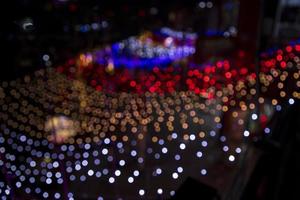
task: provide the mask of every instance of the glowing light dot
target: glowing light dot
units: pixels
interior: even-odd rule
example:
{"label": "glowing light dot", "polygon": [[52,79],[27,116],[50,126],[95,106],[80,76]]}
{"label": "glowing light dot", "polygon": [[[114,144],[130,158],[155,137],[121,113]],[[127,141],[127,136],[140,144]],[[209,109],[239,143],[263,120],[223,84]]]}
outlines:
{"label": "glowing light dot", "polygon": [[237,147],[235,150],[236,153],[241,153],[241,151],[242,151],[240,147]]}
{"label": "glowing light dot", "polygon": [[264,130],[265,133],[268,134],[271,132],[270,128],[266,127]]}
{"label": "glowing light dot", "polygon": [[290,105],[293,105],[295,103],[294,99],[290,98],[288,101]]}
{"label": "glowing light dot", "polygon": [[89,170],[88,173],[89,176],[93,176],[94,172],[93,170]]}
{"label": "glowing light dot", "polygon": [[169,150],[165,147],[163,148],[162,149],[162,153],[166,154],[168,151]]}
{"label": "glowing light dot", "polygon": [[31,161],[30,164],[31,167],[35,167],[36,166],[36,162],[35,161]]}
{"label": "glowing light dot", "polygon": [[128,180],[129,183],[133,183],[134,182],[134,178],[133,177],[129,177]]}
{"label": "glowing light dot", "polygon": [[157,191],[158,194],[162,194],[163,192],[163,191],[160,187]]}
{"label": "glowing light dot", "polygon": [[226,141],[226,137],[225,136],[221,136],[220,139],[223,143],[224,142]]}
{"label": "glowing light dot", "polygon": [[177,134],[176,133],[172,133],[172,138],[175,139],[177,138]]}
{"label": "glowing light dot", "polygon": [[145,190],[141,189],[139,191],[139,195],[142,196],[145,194]]}
{"label": "glowing light dot", "polygon": [[243,134],[244,134],[245,137],[248,137],[250,134],[251,133],[247,130],[245,130]]}
{"label": "glowing light dot", "polygon": [[181,173],[183,172],[183,168],[182,167],[178,167],[177,170],[180,174]]}
{"label": "glowing light dot", "polygon": [[50,55],[44,54],[46,55],[42,55],[44,56],[42,57],[44,61],[48,61],[50,57],[48,56]]}
{"label": "glowing light dot", "polygon": [[112,177],[109,178],[109,183],[114,183],[115,181],[116,180]]}
{"label": "glowing light dot", "polygon": [[207,170],[206,169],[202,169],[201,172],[202,175],[206,175],[207,174]]}
{"label": "glowing light dot", "polygon": [[20,138],[21,141],[24,142],[26,141],[26,136],[22,135]]}
{"label": "glowing light dot", "polygon": [[201,158],[202,156],[203,155],[201,151],[198,151],[196,154],[198,158]]}
{"label": "glowing light dot", "polygon": [[186,148],[186,145],[183,143],[180,144],[180,149],[183,150]]}
{"label": "glowing light dot", "polygon": [[213,7],[213,3],[209,1],[208,3],[207,1],[207,8],[212,8]]}
{"label": "glowing light dot", "polygon": [[10,190],[8,189],[5,190],[6,195],[9,195],[10,194]]}
{"label": "glowing light dot", "polygon": [[207,147],[208,144],[207,141],[202,141],[201,144],[203,147]]}
{"label": "glowing light dot", "polygon": [[131,151],[131,156],[133,157],[137,155],[137,152],[134,150]]}
{"label": "glowing light dot", "polygon": [[47,184],[51,184],[52,182],[53,181],[49,178],[47,178],[46,181]]}
{"label": "glowing light dot", "polygon": [[48,196],[49,196],[47,192],[44,192],[43,195],[44,198],[48,198]]}
{"label": "glowing light dot", "polygon": [[230,149],[229,148],[228,146],[224,146],[223,149],[224,152],[226,152]]}
{"label": "glowing light dot", "polygon": [[196,139],[195,135],[193,134],[190,135],[190,140],[193,141]]}
{"label": "glowing light dot", "polygon": [[55,193],[54,197],[57,199],[58,199],[62,196],[58,193]]}
{"label": "glowing light dot", "polygon": [[20,188],[22,186],[21,182],[17,182],[16,185],[16,187]]}
{"label": "glowing light dot", "polygon": [[83,166],[87,166],[88,165],[88,161],[87,160],[83,160],[82,163]]}
{"label": "glowing light dot", "polygon": [[108,138],[107,137],[104,141],[105,144],[109,144],[110,143],[110,139]]}
{"label": "glowing light dot", "polygon": [[177,174],[176,172],[172,174],[173,179],[177,179],[178,177],[178,172]]}
{"label": "glowing light dot", "polygon": [[235,157],[232,155],[231,154],[228,158],[228,160],[232,162],[235,161]]}
{"label": "glowing light dot", "polygon": [[108,151],[105,147],[102,151],[103,156],[104,155],[107,155],[108,153]]}
{"label": "glowing light dot", "polygon": [[137,170],[135,170],[133,174],[135,175],[133,176],[139,176],[139,171]]}
{"label": "glowing light dot", "polygon": [[197,5],[201,8],[205,8],[205,2],[201,2]]}
{"label": "glowing light dot", "polygon": [[251,117],[252,119],[253,120],[257,120],[258,116],[258,115],[254,113],[254,115],[253,113]]}
{"label": "glowing light dot", "polygon": [[56,168],[60,165],[59,164],[56,160],[53,164],[53,167]]}
{"label": "glowing light dot", "polygon": [[276,105],[276,109],[277,111],[281,111],[281,106],[280,105]]}
{"label": "glowing light dot", "polygon": [[81,168],[82,167],[78,164],[76,165],[75,166],[75,170],[79,171]]}
{"label": "glowing light dot", "polygon": [[156,174],[158,174],[158,175],[162,173],[162,170],[159,168],[156,169]]}
{"label": "glowing light dot", "polygon": [[212,130],[211,132],[210,130],[210,136],[212,137],[216,136],[216,132]]}
{"label": "glowing light dot", "polygon": [[120,170],[116,170],[115,173],[116,176],[120,176],[121,175],[121,171]]}
{"label": "glowing light dot", "polygon": [[120,160],[119,163],[120,166],[124,166],[125,165],[125,161],[124,160]]}

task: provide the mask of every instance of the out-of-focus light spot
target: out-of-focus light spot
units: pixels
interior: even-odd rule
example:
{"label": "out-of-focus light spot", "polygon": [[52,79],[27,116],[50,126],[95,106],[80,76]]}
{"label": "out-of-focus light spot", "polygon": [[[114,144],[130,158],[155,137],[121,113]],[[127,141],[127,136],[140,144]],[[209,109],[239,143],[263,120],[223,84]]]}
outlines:
{"label": "out-of-focus light spot", "polygon": [[220,139],[223,143],[224,142],[226,141],[226,137],[225,136],[221,136]]}
{"label": "out-of-focus light spot", "polygon": [[198,158],[201,158],[202,156],[203,155],[201,151],[198,151],[196,154]]}
{"label": "out-of-focus light spot", "polygon": [[257,114],[253,113],[251,116],[252,120],[257,120],[258,116]]}
{"label": "out-of-focus light spot", "polygon": [[223,149],[224,152],[227,152],[229,150],[228,146],[224,146]]}
{"label": "out-of-focus light spot", "polygon": [[173,179],[177,179],[178,177],[178,172],[177,174],[176,172],[172,174]]}
{"label": "out-of-focus light spot", "polygon": [[177,169],[178,173],[182,173],[183,172],[183,168],[182,167],[178,167]]}
{"label": "out-of-focus light spot", "polygon": [[202,2],[199,2],[198,6],[201,8],[205,8],[206,5],[205,2],[201,1]]}
{"label": "out-of-focus light spot", "polygon": [[281,111],[281,106],[280,105],[276,105],[276,111]]}
{"label": "out-of-focus light spot", "polygon": [[158,194],[162,194],[163,192],[163,191],[160,187],[157,191]]}
{"label": "out-of-focus light spot", "polygon": [[196,136],[193,134],[190,135],[190,140],[193,141],[196,139]]}
{"label": "out-of-focus light spot", "polygon": [[109,144],[110,143],[110,139],[109,138],[105,138],[104,141],[105,144]]}
{"label": "out-of-focus light spot", "polygon": [[124,166],[125,165],[125,161],[124,160],[120,160],[119,163],[120,166]]}
{"label": "out-of-focus light spot", "polygon": [[207,8],[212,8],[213,7],[213,3],[209,1],[209,2],[206,3]]}
{"label": "out-of-focus light spot", "polygon": [[145,190],[141,189],[139,191],[139,195],[142,196],[145,194]]}
{"label": "out-of-focus light spot", "polygon": [[109,183],[114,183],[115,181],[116,180],[112,177],[109,178]]}
{"label": "out-of-focus light spot", "polygon": [[290,98],[288,101],[290,105],[293,105],[295,103],[294,99]]}
{"label": "out-of-focus light spot", "polygon": [[245,130],[243,134],[244,134],[245,137],[248,137],[250,134],[251,133],[247,130]]}
{"label": "out-of-focus light spot", "polygon": [[242,151],[240,147],[237,147],[235,150],[235,152],[239,154],[240,152],[241,154],[241,150]]}
{"label": "out-of-focus light spot", "polygon": [[162,170],[159,168],[156,169],[156,174],[158,174],[158,175],[162,173]]}
{"label": "out-of-focus light spot", "polygon": [[42,58],[45,62],[48,61],[50,58],[50,56],[46,54],[45,55],[44,54]]}
{"label": "out-of-focus light spot", "polygon": [[108,151],[105,147],[102,151],[103,156],[104,155],[107,155],[108,153]]}
{"label": "out-of-focus light spot", "polygon": [[180,144],[180,149],[183,150],[186,148],[186,145],[183,143]]}
{"label": "out-of-focus light spot", "polygon": [[264,130],[265,133],[268,134],[271,132],[270,128],[266,127]]}
{"label": "out-of-focus light spot", "polygon": [[210,136],[212,137],[216,136],[216,132],[212,130],[211,132],[210,130]]}
{"label": "out-of-focus light spot", "polygon": [[47,178],[46,181],[47,184],[51,184],[52,182],[53,181],[49,178]]}
{"label": "out-of-focus light spot", "polygon": [[93,170],[89,170],[88,173],[89,176],[93,176],[94,172]]}
{"label": "out-of-focus light spot", "polygon": [[172,133],[172,138],[175,139],[177,138],[177,133]]}
{"label": "out-of-focus light spot", "polygon": [[235,161],[235,157],[232,155],[231,154],[228,158],[228,160],[232,162]]}
{"label": "out-of-focus light spot", "polygon": [[134,178],[133,177],[129,177],[128,180],[129,183],[133,183],[134,182]]}
{"label": "out-of-focus light spot", "polygon": [[201,144],[203,147],[207,147],[208,144],[207,141],[202,141]]}
{"label": "out-of-focus light spot", "polygon": [[131,156],[134,157],[137,155],[137,152],[134,150],[131,151]]}
{"label": "out-of-focus light spot", "polygon": [[135,177],[139,176],[139,172],[140,171],[136,170],[133,172],[134,176],[137,176]]}

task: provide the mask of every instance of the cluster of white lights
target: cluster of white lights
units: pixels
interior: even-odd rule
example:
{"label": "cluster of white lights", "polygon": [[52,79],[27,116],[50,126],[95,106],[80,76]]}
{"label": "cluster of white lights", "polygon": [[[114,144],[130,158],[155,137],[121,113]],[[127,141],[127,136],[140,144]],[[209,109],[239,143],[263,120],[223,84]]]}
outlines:
{"label": "cluster of white lights", "polygon": [[183,39],[196,40],[197,38],[197,34],[195,33],[190,33],[186,32],[176,31],[167,27],[162,27],[164,28],[161,28],[160,32],[174,38],[177,38],[181,40]]}
{"label": "cluster of white lights", "polygon": [[209,1],[206,2],[202,1],[198,3],[199,8],[203,9],[204,8],[212,8],[213,6],[213,2]]}
{"label": "cluster of white lights", "polygon": [[[27,163],[18,167],[10,164],[10,162],[0,163],[1,167],[5,164],[10,166],[10,169],[14,170],[19,179],[15,186],[19,188],[24,188],[25,192],[34,190],[29,187],[24,187],[24,181],[26,176],[31,183],[43,182],[49,185],[56,184],[62,185],[64,181],[63,176],[68,175],[67,176],[70,181],[74,181],[79,180],[83,182],[87,181],[89,177],[107,177],[108,182],[112,184],[116,183],[118,177],[122,175],[122,168],[113,171],[113,177],[109,169],[105,168],[101,171],[97,170],[98,167],[93,167],[93,165],[99,165],[103,159],[97,159],[98,156],[106,157],[109,162],[110,155],[108,147],[97,148],[88,143],[77,146],[76,145],[64,144],[60,145],[61,153],[40,152],[36,149],[40,146],[47,146],[50,151],[54,148],[53,144],[48,142],[47,140],[35,141],[30,137],[11,131],[2,125],[3,131],[0,135],[0,143],[8,142],[15,149],[25,149],[31,153],[31,157],[27,157]],[[41,194],[43,198],[51,198],[52,194],[54,199],[59,199],[62,194],[58,193],[51,194],[47,192],[42,192],[40,188],[35,190],[37,194]],[[121,142],[112,143],[109,138],[104,138],[101,144],[109,146],[115,144],[115,147],[122,150],[125,145]],[[141,174],[140,170],[133,170],[132,175],[127,178],[127,183],[134,183]],[[158,145],[164,145],[160,151],[164,154],[170,153],[167,149],[168,145],[164,139],[159,139]],[[183,167],[179,166],[171,176],[174,181],[179,178],[180,174],[184,172]],[[155,169],[154,177],[163,175],[163,169],[159,167]],[[171,142],[175,142],[178,137],[178,133],[173,133],[170,135],[172,138]],[[137,150],[130,150],[130,156],[134,158],[138,155]],[[179,149],[184,149],[189,148],[186,143],[179,143]],[[59,170],[60,165],[66,168],[66,174],[64,175]],[[125,166],[126,161],[122,159],[118,161],[120,167]],[[190,133],[189,138],[191,142],[196,140],[196,136]],[[25,170],[26,175],[22,175],[21,171],[25,169],[30,169],[33,171],[27,173]],[[158,153],[154,153],[152,148],[148,148],[150,155],[159,155]],[[138,193],[141,196],[145,194],[145,190],[139,188]],[[202,151],[205,149],[201,149],[201,151],[197,151],[196,156],[201,157],[203,156]],[[9,158],[12,160],[19,159],[14,155],[9,153]],[[36,158],[43,158],[50,161],[44,162],[37,161]],[[173,160],[179,160],[181,156],[177,153]],[[159,188],[156,193],[163,194],[163,188]],[[207,173],[206,169],[202,169],[200,174],[204,175]],[[76,152],[76,149],[81,149],[85,151],[80,153]],[[76,171],[80,172],[81,175],[71,174]],[[74,157],[74,161],[67,159],[69,156]],[[208,142],[202,141],[205,144],[201,147],[206,147]],[[2,153],[6,151],[4,147],[2,147]],[[91,157],[95,157],[93,161],[89,161]],[[86,170],[85,175],[81,173]],[[130,143],[136,145],[133,141]],[[8,139],[7,136],[11,136]],[[37,169],[41,167],[43,169]],[[32,144],[31,146],[27,144]]]}
{"label": "cluster of white lights", "polygon": [[78,24],[75,26],[75,30],[79,32],[84,32],[82,33],[93,31],[98,31],[104,29],[105,29],[108,27],[109,23],[106,21],[104,20],[100,22],[95,22],[88,24]]}
{"label": "cluster of white lights", "polygon": [[181,57],[185,57],[195,53],[195,47],[193,46],[186,45],[178,46],[176,45],[172,42],[168,42],[168,45],[158,45],[151,39],[145,40],[147,41],[142,41],[139,39],[135,37],[131,37],[127,40],[122,41],[118,44],[119,50],[118,54],[123,54],[125,55],[129,53],[134,56],[138,56],[141,58],[149,58],[147,59],[156,58],[161,58],[176,59]]}

